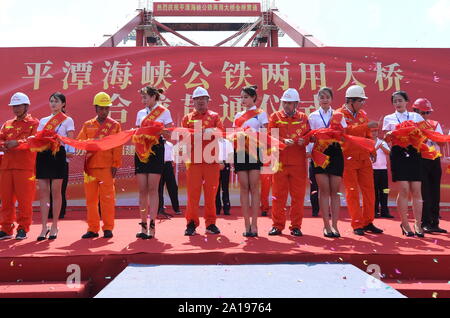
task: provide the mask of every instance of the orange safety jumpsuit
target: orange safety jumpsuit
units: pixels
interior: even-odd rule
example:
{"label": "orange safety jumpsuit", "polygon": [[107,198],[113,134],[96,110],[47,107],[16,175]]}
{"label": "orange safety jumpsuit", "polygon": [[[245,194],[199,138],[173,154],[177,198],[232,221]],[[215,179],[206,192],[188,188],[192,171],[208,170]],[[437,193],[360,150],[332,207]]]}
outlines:
{"label": "orange safety jumpsuit", "polygon": [[[122,146],[110,150],[94,152],[88,152],[86,156],[85,167],[85,178],[84,185],[86,197],[88,232],[98,233],[100,229],[100,216],[98,208],[99,201],[100,201],[101,215],[103,223],[102,231],[108,230],[112,231],[114,227],[115,207],[115,188],[111,168],[120,168],[122,161]],[[116,121],[108,117],[102,125],[95,118],[85,122],[77,138],[81,140],[101,139],[109,135],[115,134],[121,131],[121,125]]]}
{"label": "orange safety jumpsuit", "polygon": [[[374,219],[374,213],[375,195],[372,162],[368,151],[346,143],[343,148],[344,162],[344,169],[343,180],[346,192],[346,198],[348,210],[352,220],[352,229],[363,228],[372,223]],[[344,106],[336,111],[343,114],[348,126],[345,130],[346,134],[372,139],[372,134],[368,125],[369,121],[366,112],[361,110],[354,116],[352,112]],[[363,203],[362,209],[360,203],[360,192],[362,193]]]}
{"label": "orange safety jumpsuit", "polygon": [[[217,137],[213,137],[210,141],[206,140],[199,144],[194,143],[194,136],[191,136],[191,154],[190,158],[191,162],[186,164],[187,198],[187,206],[186,215],[187,223],[194,221],[196,227],[199,227],[199,204],[202,187],[204,191],[205,211],[204,217],[206,227],[216,223],[216,213],[215,202],[220,176],[220,165],[218,160],[214,161],[218,163],[205,163],[203,155],[205,147],[211,147],[213,143],[218,143]],[[219,115],[216,113],[208,110],[205,114],[201,114],[196,111],[192,112],[184,117],[182,121],[182,127],[191,129],[195,129],[195,122],[201,122],[202,129],[213,128],[217,128],[223,132],[224,128]],[[196,163],[195,152],[202,152],[200,163]],[[212,151],[212,156],[218,156],[218,152]]]}
{"label": "orange safety jumpsuit", "polygon": [[272,180],[273,174],[272,172],[268,173],[265,173],[270,169],[269,165],[265,164],[261,171],[260,177],[261,187],[261,210],[265,212],[268,212],[270,208],[269,200],[270,190],[272,186]]}
{"label": "orange safety jumpsuit", "polygon": [[[0,167],[0,186],[2,205],[0,215],[1,230],[11,236],[15,227],[14,222],[17,221],[18,225],[18,230],[22,229],[29,233],[30,226],[32,222],[32,205],[34,198],[36,185],[35,178],[35,169],[36,153],[26,150],[18,150],[12,149],[5,152]],[[4,142],[10,140],[17,140],[20,144],[26,142],[26,138],[36,134],[39,123],[39,121],[28,114],[24,119],[19,121],[16,119],[9,120],[0,128],[0,142]],[[18,201],[18,206],[19,210],[16,217],[15,201]]]}
{"label": "orange safety jumpsuit", "polygon": [[[307,175],[306,169],[307,165],[306,158],[306,151],[305,147],[308,142],[307,140],[302,147],[297,144],[287,147],[280,152],[279,164],[277,171],[273,176],[273,184],[272,192],[273,196],[272,207],[272,214],[273,226],[281,231],[285,228],[286,218],[286,204],[289,193],[292,201],[290,212],[291,224],[290,229],[292,230],[296,228],[301,229],[304,211],[304,203]],[[272,128],[279,128],[279,139],[292,139],[296,141],[310,131],[308,117],[303,113],[297,111],[293,117],[289,117],[283,110],[274,113],[270,116],[268,128],[270,132]]]}

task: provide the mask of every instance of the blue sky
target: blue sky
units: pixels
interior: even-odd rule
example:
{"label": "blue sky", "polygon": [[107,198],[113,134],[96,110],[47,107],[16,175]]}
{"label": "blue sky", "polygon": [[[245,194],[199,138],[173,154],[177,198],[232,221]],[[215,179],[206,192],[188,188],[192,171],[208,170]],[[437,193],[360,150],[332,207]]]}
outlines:
{"label": "blue sky", "polygon": [[[278,0],[274,2],[281,13],[287,15],[296,25],[312,34],[327,46],[368,46],[391,47],[450,47],[450,0],[333,0]],[[46,0],[0,0],[0,47],[17,46],[98,46],[104,41],[103,34],[111,34],[137,14],[139,0],[66,0],[62,1]],[[197,34],[197,38],[202,45],[216,44],[218,38],[225,38],[227,35]],[[284,36],[280,43],[285,46],[292,46],[293,42]],[[235,0],[231,2],[244,2],[239,0]],[[170,36],[169,41],[175,41]]]}

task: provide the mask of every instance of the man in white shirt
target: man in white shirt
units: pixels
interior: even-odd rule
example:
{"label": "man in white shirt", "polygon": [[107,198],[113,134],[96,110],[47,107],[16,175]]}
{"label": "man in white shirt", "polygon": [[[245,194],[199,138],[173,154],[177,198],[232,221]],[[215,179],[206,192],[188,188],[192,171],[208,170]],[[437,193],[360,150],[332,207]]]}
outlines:
{"label": "man in white shirt", "polygon": [[374,174],[375,198],[375,217],[378,218],[380,217],[385,218],[394,218],[389,212],[388,203],[389,189],[388,180],[387,157],[390,153],[390,149],[388,145],[385,141],[378,138],[379,130],[377,129],[372,129],[372,134],[376,143],[375,147],[376,151],[376,161],[372,163]]}
{"label": "man in white shirt", "polygon": [[179,205],[178,194],[178,187],[176,178],[174,172],[174,153],[173,149],[174,147],[172,143],[168,141],[165,141],[164,150],[164,166],[159,185],[159,202],[158,215],[164,217],[169,218],[173,216],[165,211],[164,200],[164,185],[165,185],[169,195],[171,201],[172,207],[176,215],[180,215],[181,213]]}
{"label": "man in white shirt", "polygon": [[229,193],[229,188],[231,169],[231,164],[234,160],[234,148],[232,143],[228,140],[224,138],[224,139],[219,140],[219,160],[221,164],[221,169],[218,189],[216,197],[216,214],[219,215],[223,207],[224,215],[230,215],[231,206],[230,202]]}

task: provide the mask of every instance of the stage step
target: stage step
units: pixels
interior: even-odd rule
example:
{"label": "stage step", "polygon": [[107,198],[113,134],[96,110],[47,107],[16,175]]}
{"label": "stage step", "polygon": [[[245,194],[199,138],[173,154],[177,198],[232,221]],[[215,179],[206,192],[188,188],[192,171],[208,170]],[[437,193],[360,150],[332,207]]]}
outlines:
{"label": "stage step", "polygon": [[409,298],[450,298],[450,281],[436,280],[383,280],[384,283],[390,286]]}
{"label": "stage step", "polygon": [[0,298],[85,298],[89,297],[89,282],[83,281],[77,286],[72,286],[73,288],[69,287],[66,282],[18,282],[14,283],[8,282],[4,282],[0,283]]}

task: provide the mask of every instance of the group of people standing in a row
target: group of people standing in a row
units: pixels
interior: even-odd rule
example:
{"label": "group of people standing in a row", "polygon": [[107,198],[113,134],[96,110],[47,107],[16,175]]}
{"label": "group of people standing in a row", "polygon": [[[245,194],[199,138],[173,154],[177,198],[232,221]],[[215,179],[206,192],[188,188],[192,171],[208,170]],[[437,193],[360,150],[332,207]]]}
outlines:
{"label": "group of people standing in a row", "polygon": [[[391,102],[397,111],[384,118],[381,137],[377,138],[380,128],[378,122],[370,121],[363,110],[367,97],[362,86],[352,86],[347,90],[344,106],[333,111],[333,90],[322,87],[318,93],[320,108],[308,116],[297,109],[301,98],[295,89],[286,90],[281,99],[281,110],[269,115],[257,106],[257,87],[246,87],[241,90],[241,101],[246,110],[235,115],[233,127],[242,132],[249,131],[257,133],[266,127],[270,133],[276,129],[283,146],[272,174],[263,173],[262,153],[233,148],[232,142],[220,137],[202,141],[201,145],[191,142],[190,159],[186,164],[187,190],[186,228],[185,235],[194,236],[199,225],[199,205],[202,189],[204,193],[204,213],[206,232],[213,235],[221,233],[215,222],[220,211],[220,188],[226,186],[231,162],[239,179],[241,208],[245,226],[244,237],[258,237],[258,219],[261,203],[260,183],[262,179],[267,193],[267,184],[272,184],[272,213],[273,225],[268,234],[272,236],[281,235],[286,226],[288,210],[290,215],[290,234],[296,236],[301,236],[308,163],[307,158],[311,157],[310,176],[318,185],[318,202],[324,223],[323,236],[331,238],[341,237],[338,226],[340,206],[340,186],[344,183],[348,209],[354,234],[363,235],[367,232],[379,234],[384,232],[373,224],[379,202],[381,202],[381,216],[388,217],[387,200],[388,193],[386,155],[390,156],[392,180],[399,185],[397,208],[401,216],[401,230],[404,235],[423,237],[425,232],[446,232],[439,228],[440,159],[424,159],[414,146],[401,147],[393,143],[392,133],[404,122],[427,123],[430,130],[443,134],[439,123],[427,119],[432,111],[430,102],[421,98],[413,104],[414,112],[407,111],[409,96],[403,91],[393,93]],[[0,131],[0,151],[4,152],[0,170],[1,222],[0,240],[13,238],[14,222],[18,223],[16,239],[25,239],[30,228],[36,179],[38,179],[42,226],[38,241],[57,238],[59,212],[61,208],[61,188],[68,169],[67,160],[76,152],[73,147],[61,143],[58,149],[24,149],[20,146],[40,131],[53,131],[62,137],[75,138],[74,120],[65,114],[66,98],[62,93],[51,94],[49,101],[52,114],[38,121],[28,114],[30,100],[24,93],[15,93],[10,102],[15,118],[5,122]],[[158,103],[163,90],[146,86],[140,92],[144,108],[137,113],[136,127],[149,127],[157,123],[165,127],[147,159],[135,154],[135,172],[139,187],[140,228],[136,238],[147,239],[155,237],[155,222],[158,212],[163,214],[162,187],[166,181],[173,185],[173,154],[170,131],[175,127],[170,111]],[[99,237],[101,218],[103,222],[103,238],[113,238],[115,207],[114,179],[121,165],[122,146],[111,149],[86,153],[84,169],[88,228],[82,239]],[[95,95],[93,104],[96,117],[84,123],[77,137],[78,140],[98,140],[121,132],[121,124],[108,116],[112,103],[109,95],[103,92]],[[224,127],[219,115],[209,109],[210,96],[207,90],[199,86],[193,91],[194,110],[183,118],[181,127],[193,131],[200,126],[203,134],[220,135]],[[202,153],[214,143],[220,143],[217,160],[212,163],[202,157],[200,161],[194,159],[196,152]],[[346,142],[346,135],[376,140],[375,151],[371,152],[356,143]],[[408,220],[408,195],[412,193],[415,224],[412,230]],[[53,224],[48,228],[49,206],[53,211]],[[173,198],[176,213],[181,214],[177,199]],[[289,194],[291,198],[290,209],[285,208]],[[226,215],[229,210],[229,203],[223,206]],[[317,160],[316,154],[321,154],[323,161]],[[16,200],[20,209],[16,217]],[[364,200],[361,208],[360,194]],[[189,136],[195,138],[196,131]]]}

